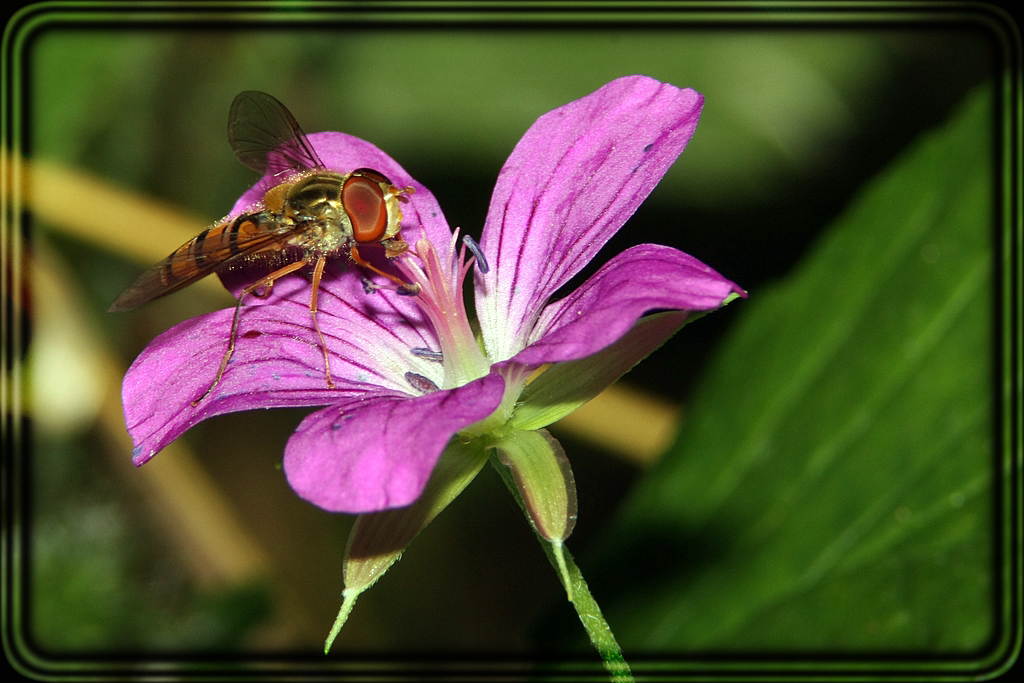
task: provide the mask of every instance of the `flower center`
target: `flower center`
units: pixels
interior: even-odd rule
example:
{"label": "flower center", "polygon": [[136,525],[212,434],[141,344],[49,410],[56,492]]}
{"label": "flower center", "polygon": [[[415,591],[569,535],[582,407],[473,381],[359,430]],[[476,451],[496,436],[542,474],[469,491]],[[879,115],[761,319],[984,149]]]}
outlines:
{"label": "flower center", "polygon": [[462,289],[465,278],[473,264],[472,259],[467,262],[465,248],[456,252],[458,235],[456,231],[448,248],[443,251],[452,257],[443,263],[433,244],[427,238],[420,238],[408,253],[419,257],[419,264],[407,257],[396,259],[395,263],[410,284],[418,285],[420,290],[415,299],[432,324],[438,337],[443,357],[444,375],[443,389],[455,388],[488,374],[490,363],[480,348],[472,331],[466,312]]}

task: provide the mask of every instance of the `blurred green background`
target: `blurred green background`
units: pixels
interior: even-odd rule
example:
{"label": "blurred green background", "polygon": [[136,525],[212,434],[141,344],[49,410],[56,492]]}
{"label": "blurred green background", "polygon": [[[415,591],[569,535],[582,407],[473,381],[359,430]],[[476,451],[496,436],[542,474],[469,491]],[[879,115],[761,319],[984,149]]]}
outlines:
{"label": "blurred green background", "polygon": [[[241,89],[267,90],[288,106],[306,131],[341,130],[375,142],[435,193],[451,224],[479,236],[495,176],[518,139],[538,116],[621,76],[640,72],[705,94],[700,126],[682,158],[596,262],[633,243],[658,241],[691,253],[750,291],[750,297],[689,326],[626,377],[630,385],[684,408],[684,435],[656,465],[626,460],[590,440],[556,430],[573,464],[580,499],[578,529],[568,542],[629,656],[635,653],[701,652],[970,654],[995,638],[991,481],[991,348],[989,271],[974,273],[992,248],[991,103],[958,138],[971,153],[913,167],[892,181],[884,198],[865,200],[877,176],[958,114],[971,93],[998,80],[1001,50],[986,25],[913,15],[908,23],[855,12],[856,22],[786,21],[766,13],[741,24],[728,15],[637,14],[606,21],[461,21],[457,13],[365,16],[342,10],[324,15],[286,11],[271,21],[125,23],[44,22],[24,44],[26,150],[30,159],[76,169],[195,217],[195,232],[226,213],[255,178],[235,160],[225,138],[228,105]],[[43,320],[32,320],[29,391],[36,407],[31,435],[28,634],[36,647],[50,654],[124,652],[318,652],[340,602],[342,552],[351,519],[321,512],[292,495],[278,467],[285,441],[305,411],[272,411],[210,419],[182,437],[250,543],[223,566],[192,554],[189,533],[125,464],[130,455],[99,426],[102,357],[125,367],[151,338],[178,321],[231,302],[206,290],[178,294],[126,315],[106,314],[106,307],[146,264],[38,216],[30,225],[34,254],[46,254],[75,315],[48,343]],[[365,653],[462,653],[519,656],[544,651],[590,655],[554,572],[498,477],[488,470],[412,544],[400,564],[360,599],[331,656]],[[905,391],[923,374],[942,386],[902,398],[895,420],[872,382],[904,367],[886,340],[915,339],[947,301],[959,268],[945,260],[922,277],[908,276],[903,258],[931,264],[959,253],[901,214],[930,188],[951,201],[965,174],[980,183],[964,201],[978,212],[948,228],[971,236],[965,270],[976,275],[964,328],[978,331],[932,373],[928,364],[906,370]],[[936,457],[951,467],[935,496],[951,496],[975,516],[942,520],[941,553],[914,544],[916,568],[864,574],[891,547],[863,529],[865,508],[879,519],[913,518],[935,501],[912,502]],[[902,431],[952,384],[972,386],[966,475],[944,461],[931,426]],[[154,241],[157,227],[87,198],[68,211],[102,218],[117,242]],[[839,333],[855,353],[850,365],[815,342]],[[894,576],[927,592],[904,588],[861,615],[866,601],[891,587]],[[921,624],[969,620],[964,630],[927,637]],[[919,231],[887,262],[888,242],[905,224]],[[884,464],[907,459],[912,483]],[[823,547],[844,560],[814,564]],[[60,197],[62,186],[34,186],[32,191]],[[141,469],[161,471],[169,451]],[[850,323],[841,333],[826,323],[835,316]],[[187,478],[180,485],[182,499],[196,495]],[[867,200],[857,219],[839,217]],[[947,212],[930,210],[938,231]],[[846,229],[838,244],[827,228]]]}

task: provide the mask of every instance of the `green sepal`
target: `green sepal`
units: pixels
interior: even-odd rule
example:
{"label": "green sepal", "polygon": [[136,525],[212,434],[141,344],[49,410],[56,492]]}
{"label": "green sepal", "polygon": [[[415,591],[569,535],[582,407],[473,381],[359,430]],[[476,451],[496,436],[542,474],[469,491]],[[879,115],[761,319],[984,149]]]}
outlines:
{"label": "green sepal", "polygon": [[553,423],[571,413],[612,384],[639,362],[659,347],[685,324],[702,312],[673,311],[644,316],[619,340],[602,351],[582,359],[554,364],[528,384],[522,392],[509,426],[522,430],[535,430]]}
{"label": "green sepal", "polygon": [[513,430],[489,444],[494,448],[497,461],[496,467],[517,495],[517,499],[537,534],[550,543],[555,553],[561,578],[571,601],[572,587],[562,553],[562,543],[571,533],[575,525],[577,510],[575,483],[569,462],[560,444],[544,429],[533,431]]}
{"label": "green sepal", "polygon": [[358,596],[376,582],[401,556],[407,546],[475,477],[487,460],[486,451],[478,441],[463,442],[457,435],[444,450],[422,494],[411,506],[358,516],[350,533],[345,551],[343,603],[325,643],[326,654],[346,620]]}

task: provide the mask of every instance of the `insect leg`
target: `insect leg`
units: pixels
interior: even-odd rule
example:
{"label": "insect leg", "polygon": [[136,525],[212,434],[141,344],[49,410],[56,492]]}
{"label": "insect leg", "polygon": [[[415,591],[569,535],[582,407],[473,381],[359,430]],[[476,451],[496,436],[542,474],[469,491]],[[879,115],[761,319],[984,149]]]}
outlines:
{"label": "insect leg", "polygon": [[310,304],[310,312],[313,320],[313,324],[323,353],[325,365],[326,381],[328,388],[334,388],[334,384],[332,380],[329,361],[329,356],[323,336],[318,322],[317,313],[317,305],[319,285],[324,269],[326,262],[326,257],[321,254],[316,263],[314,269],[312,283],[312,290]]}
{"label": "insect leg", "polygon": [[273,290],[273,281],[267,285],[262,291],[254,291],[253,295],[258,297],[262,299],[269,298]]}
{"label": "insect leg", "polygon": [[217,373],[213,382],[203,395],[191,402],[196,405],[209,395],[220,381],[234,352],[241,309],[245,296],[252,293],[261,287],[271,287],[276,280],[301,268],[307,264],[307,260],[300,260],[284,267],[264,277],[243,289],[238,297],[231,325],[228,347],[222,359]]}
{"label": "insect leg", "polygon": [[383,271],[379,269],[361,257],[355,244],[350,249],[350,259],[360,267],[383,276],[398,284],[399,293],[414,295],[418,293],[419,289],[418,285],[404,282],[401,278]]}

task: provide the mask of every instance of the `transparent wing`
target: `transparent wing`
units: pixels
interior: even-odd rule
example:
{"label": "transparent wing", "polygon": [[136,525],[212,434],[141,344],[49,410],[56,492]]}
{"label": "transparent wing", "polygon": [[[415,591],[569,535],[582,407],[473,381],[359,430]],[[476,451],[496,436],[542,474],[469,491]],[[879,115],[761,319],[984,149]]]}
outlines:
{"label": "transparent wing", "polygon": [[258,91],[245,91],[236,96],[229,111],[228,140],[238,159],[245,165],[261,174],[269,172],[275,175],[284,172],[323,169],[324,165],[312,147],[293,116],[283,104],[269,94]]}

